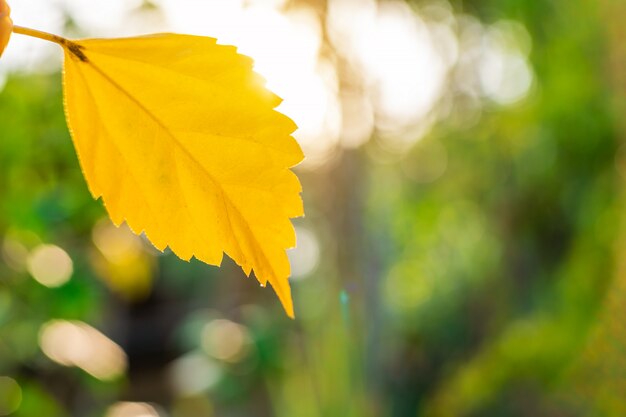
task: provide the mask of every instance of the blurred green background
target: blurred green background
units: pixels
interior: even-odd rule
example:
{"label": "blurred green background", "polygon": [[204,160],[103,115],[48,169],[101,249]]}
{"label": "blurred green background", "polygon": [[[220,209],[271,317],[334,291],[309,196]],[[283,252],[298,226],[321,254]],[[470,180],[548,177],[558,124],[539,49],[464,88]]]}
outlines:
{"label": "blurred green background", "polygon": [[[319,121],[303,118],[321,109],[314,100],[293,111],[287,90],[285,109],[304,129],[300,140],[310,159],[299,169],[307,218],[295,219],[299,247],[291,252],[296,321],[288,320],[271,290],[261,288],[227,259],[220,269],[155,251],[146,240],[110,223],[100,202],[90,200],[64,120],[61,77],[53,61],[8,68],[0,102],[0,416],[210,417],[215,416],[341,417],[360,416],[626,416],[626,262],[624,179],[626,175],[626,35],[624,2],[580,0],[524,1],[505,0],[409,1],[294,0],[240,2],[238,7],[294,18],[295,27],[314,21],[318,44],[311,64],[318,75],[331,73],[332,86],[321,100],[326,110]],[[173,12],[168,1],[133,2],[128,24],[160,30]],[[56,18],[67,35],[94,35],[71,5],[89,9],[84,0],[58,2]],[[187,10],[205,19],[224,2],[186,3]],[[289,56],[265,43],[274,58],[299,62],[300,56]],[[21,54],[9,50],[3,59],[8,65]],[[294,45],[302,51],[306,42],[294,34]]]}

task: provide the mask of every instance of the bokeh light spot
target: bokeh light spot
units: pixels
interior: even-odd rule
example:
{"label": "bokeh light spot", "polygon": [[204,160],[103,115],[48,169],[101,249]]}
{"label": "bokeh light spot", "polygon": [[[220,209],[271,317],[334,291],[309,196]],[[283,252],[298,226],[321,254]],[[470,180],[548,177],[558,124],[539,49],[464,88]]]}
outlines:
{"label": "bokeh light spot", "polygon": [[130,301],[135,301],[143,299],[148,296],[152,288],[154,260],[147,251],[141,238],[135,235],[126,224],[116,227],[108,218],[104,218],[95,225],[92,231],[92,239],[99,252],[91,257],[92,263],[98,274],[109,287],[119,295]]}
{"label": "bokeh light spot", "polygon": [[116,378],[123,374],[127,367],[127,359],[123,350],[114,342],[96,329],[80,321],[73,321],[53,320],[43,325],[40,331],[39,343],[44,354],[54,361],[62,365],[79,367],[96,378],[103,380],[108,380]]}
{"label": "bokeh light spot", "polygon": [[520,24],[507,21],[501,21],[489,27],[483,38],[483,51],[480,66],[480,80],[482,88],[487,97],[500,104],[512,104],[524,98],[527,94],[533,82],[533,75],[526,56],[530,48],[529,38],[524,28]]}
{"label": "bokeh light spot", "polygon": [[318,240],[314,233],[309,229],[302,227],[296,227],[297,244],[295,248],[287,252],[288,254],[291,265],[291,279],[303,279],[313,272],[319,263],[320,251]]}
{"label": "bokeh light spot", "polygon": [[67,252],[58,246],[46,244],[38,246],[31,252],[27,260],[27,268],[32,277],[41,284],[48,287],[57,287],[66,283],[70,278],[73,272],[73,263]]}
{"label": "bokeh light spot", "polygon": [[151,405],[146,403],[134,402],[118,402],[110,407],[106,412],[105,417],[159,417],[160,415],[155,408]]}
{"label": "bokeh light spot", "polygon": [[221,369],[217,363],[201,352],[192,352],[177,359],[170,365],[168,374],[173,390],[183,396],[189,396],[199,394],[210,389],[218,383],[222,375]]}
{"label": "bokeh light spot", "polygon": [[141,239],[132,233],[126,225],[116,227],[107,217],[97,223],[92,232],[92,238],[96,246],[100,251],[109,261],[114,263],[123,262],[126,258],[134,256],[142,252],[142,243]]}
{"label": "bokeh light spot", "polygon": [[8,416],[18,410],[22,402],[22,390],[17,381],[9,377],[4,376],[0,376],[0,416]]}
{"label": "bokeh light spot", "polygon": [[251,340],[249,333],[246,327],[225,319],[217,319],[207,323],[202,332],[202,346],[205,351],[212,356],[223,361],[232,363],[237,362],[244,358],[249,351]]}
{"label": "bokeh light spot", "polygon": [[3,260],[6,262],[9,267],[19,272],[25,270],[28,256],[28,250],[23,243],[16,239],[6,236],[3,242],[2,249]]}

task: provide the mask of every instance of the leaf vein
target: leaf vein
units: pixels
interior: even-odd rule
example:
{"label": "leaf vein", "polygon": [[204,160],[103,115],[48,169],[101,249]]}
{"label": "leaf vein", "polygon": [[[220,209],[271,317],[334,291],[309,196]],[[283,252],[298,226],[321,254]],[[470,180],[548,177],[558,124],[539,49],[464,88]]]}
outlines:
{"label": "leaf vein", "polygon": [[[189,159],[199,167],[201,172],[212,182],[221,193],[224,200],[242,220],[242,223],[253,244],[258,248],[258,252],[263,253],[264,262],[259,262],[259,264],[265,263],[271,273],[279,280],[269,260],[265,251],[247,222],[245,217],[217,181],[188,150],[165,124],[160,120],[135,97],[107,74],[90,60],[86,65],[91,65],[94,69],[98,73],[114,87],[134,103],[151,119],[160,127],[162,128],[173,141]],[[229,218],[229,224],[234,235],[234,232]],[[234,239],[237,245],[240,246],[236,239]],[[245,256],[243,252],[240,251],[241,255]],[[253,251],[253,256],[256,258],[254,254],[257,251]],[[257,273],[257,278],[261,279],[258,275]],[[229,210],[225,210],[227,214]]]}
{"label": "leaf vein", "polygon": [[[146,205],[153,220],[159,228],[160,221],[157,215],[156,217],[148,199],[144,196],[146,195],[142,187],[141,181],[139,181],[133,172],[128,168],[126,169],[137,185],[139,191],[143,197],[143,200],[146,201]],[[94,95],[80,67],[80,64],[76,64],[77,71],[83,80],[89,95],[92,99],[96,113],[100,115],[102,114]],[[116,148],[121,158],[123,159],[126,166],[131,166],[123,153],[117,144],[112,140],[108,141]],[[102,129],[107,132],[109,137],[111,137],[106,124],[102,124]],[[143,231],[147,233],[144,226],[144,230],[137,231],[140,233]]]}

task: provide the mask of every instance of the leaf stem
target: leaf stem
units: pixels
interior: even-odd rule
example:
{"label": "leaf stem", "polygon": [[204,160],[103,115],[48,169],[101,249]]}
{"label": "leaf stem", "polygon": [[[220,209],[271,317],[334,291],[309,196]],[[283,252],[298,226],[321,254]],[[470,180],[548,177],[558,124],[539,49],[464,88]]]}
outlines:
{"label": "leaf stem", "polygon": [[13,32],[19,34],[25,35],[41,39],[61,45],[63,47],[68,44],[68,40],[60,36],[29,28],[18,26],[13,26]]}
{"label": "leaf stem", "polygon": [[76,58],[83,62],[90,62],[83,51],[84,47],[78,44],[60,36],[37,30],[18,26],[13,26],[13,32],[19,34],[25,35],[41,39],[58,44],[65,50],[69,52]]}

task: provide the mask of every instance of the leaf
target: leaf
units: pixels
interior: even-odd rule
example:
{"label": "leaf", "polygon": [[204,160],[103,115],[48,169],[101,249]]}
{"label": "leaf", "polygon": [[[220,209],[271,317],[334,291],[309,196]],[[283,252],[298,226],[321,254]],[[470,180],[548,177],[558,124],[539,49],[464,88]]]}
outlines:
{"label": "leaf", "polygon": [[0,57],[7,45],[11,35],[13,27],[12,21],[10,17],[10,9],[8,5],[5,0],[0,0]]}
{"label": "leaf", "polygon": [[209,264],[220,265],[225,252],[249,275],[252,270],[262,286],[269,280],[290,318],[294,316],[289,283],[290,268],[285,249],[295,246],[295,231],[289,219],[303,215],[300,181],[290,169],[304,159],[300,147],[290,135],[297,128],[290,119],[274,110],[281,100],[264,88],[264,80],[252,71],[252,59],[236,53],[236,47],[217,45],[216,39],[184,35],[161,34],[135,38],[104,40],[65,41],[64,85],[66,113],[74,144],[90,191],[94,198],[101,197],[112,220],[117,226],[125,221],[135,233],[143,232],[160,251],[168,247],[180,258],[188,260],[193,256]]}

